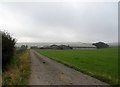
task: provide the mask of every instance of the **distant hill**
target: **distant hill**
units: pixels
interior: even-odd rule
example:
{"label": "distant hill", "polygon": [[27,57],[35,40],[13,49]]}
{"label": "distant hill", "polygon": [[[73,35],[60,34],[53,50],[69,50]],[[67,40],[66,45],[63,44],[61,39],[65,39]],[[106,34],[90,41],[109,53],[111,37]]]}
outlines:
{"label": "distant hill", "polygon": [[[106,43],[111,47],[118,46],[118,43],[116,42],[112,42],[114,43]],[[120,44],[119,43],[119,45],[120,45]]]}
{"label": "distant hill", "polygon": [[[17,47],[21,47],[21,45],[28,45],[28,49],[29,48],[32,46],[36,46],[40,47],[54,45],[52,44],[59,45],[68,45],[74,47],[95,47],[95,46],[91,44],[93,43],[89,43],[77,42],[41,42],[39,43],[17,43],[16,45]],[[110,47],[117,46],[118,46],[118,43],[116,42],[112,43],[107,43]]]}
{"label": "distant hill", "polygon": [[32,46],[36,46],[40,47],[54,45],[52,44],[59,45],[68,45],[74,47],[78,46],[81,47],[96,47],[91,44],[93,43],[89,43],[75,42],[52,42],[48,43],[50,42],[42,43],[43,42],[39,43],[17,43],[16,45],[17,47],[21,47],[21,45],[28,45],[28,49],[29,48]]}

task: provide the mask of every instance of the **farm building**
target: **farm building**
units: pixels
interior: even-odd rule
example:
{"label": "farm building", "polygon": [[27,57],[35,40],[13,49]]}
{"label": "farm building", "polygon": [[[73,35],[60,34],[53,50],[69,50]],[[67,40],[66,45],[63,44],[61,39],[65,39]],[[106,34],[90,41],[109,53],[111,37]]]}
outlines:
{"label": "farm building", "polygon": [[80,44],[70,44],[68,45],[74,49],[96,49],[96,46],[92,45],[93,44],[82,43]]}
{"label": "farm building", "polygon": [[39,49],[72,49],[72,47],[65,45],[56,45],[55,44],[48,46],[44,46]]}

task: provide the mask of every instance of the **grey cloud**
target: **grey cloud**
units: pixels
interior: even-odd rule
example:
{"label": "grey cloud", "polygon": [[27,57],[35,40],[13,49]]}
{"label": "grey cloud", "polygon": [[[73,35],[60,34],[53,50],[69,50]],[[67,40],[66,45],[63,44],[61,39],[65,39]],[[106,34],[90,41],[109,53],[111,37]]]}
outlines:
{"label": "grey cloud", "polygon": [[58,41],[56,40],[63,41],[77,41],[92,42],[97,40],[110,41],[116,42],[117,40],[118,29],[117,28],[117,21],[118,17],[117,12],[117,3],[109,2],[102,2],[96,3],[92,2],[82,3],[74,3],[76,4],[61,2],[38,2],[40,3],[32,2],[30,3],[26,2],[24,2],[19,3],[8,3],[2,4],[7,8],[14,14],[18,15],[20,16],[17,16],[22,18],[20,22],[22,23],[21,28],[17,30],[14,29],[9,31],[14,32],[15,32],[15,36],[23,38],[21,37],[31,38],[32,41],[37,41],[38,39],[44,41]]}

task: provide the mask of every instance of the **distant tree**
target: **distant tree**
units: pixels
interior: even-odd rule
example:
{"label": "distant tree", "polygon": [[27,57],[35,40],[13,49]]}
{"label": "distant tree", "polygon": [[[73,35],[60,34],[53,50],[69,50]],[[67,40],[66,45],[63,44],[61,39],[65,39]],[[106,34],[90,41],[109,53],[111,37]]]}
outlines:
{"label": "distant tree", "polygon": [[109,46],[109,45],[103,42],[99,42],[91,44],[94,45],[98,48],[108,48]]}
{"label": "distant tree", "polygon": [[31,46],[30,49],[38,49],[38,46]]}
{"label": "distant tree", "polygon": [[27,49],[29,47],[27,45],[23,45],[22,44],[21,49]]}
{"label": "distant tree", "polygon": [[2,34],[2,66],[3,72],[7,64],[8,65],[11,61],[11,60],[13,57],[14,51],[16,40],[14,38],[13,39],[9,33],[0,31],[0,34]]}

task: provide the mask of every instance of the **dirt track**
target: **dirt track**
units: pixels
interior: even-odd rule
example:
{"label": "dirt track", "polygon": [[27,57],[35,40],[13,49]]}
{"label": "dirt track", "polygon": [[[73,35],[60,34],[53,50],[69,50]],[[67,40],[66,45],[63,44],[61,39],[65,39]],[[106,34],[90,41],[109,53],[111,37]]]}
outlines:
{"label": "dirt track", "polygon": [[84,74],[68,67],[55,61],[48,58],[32,50],[30,50],[31,60],[31,77],[30,75],[29,85],[107,85],[107,84],[98,80],[94,78]]}

